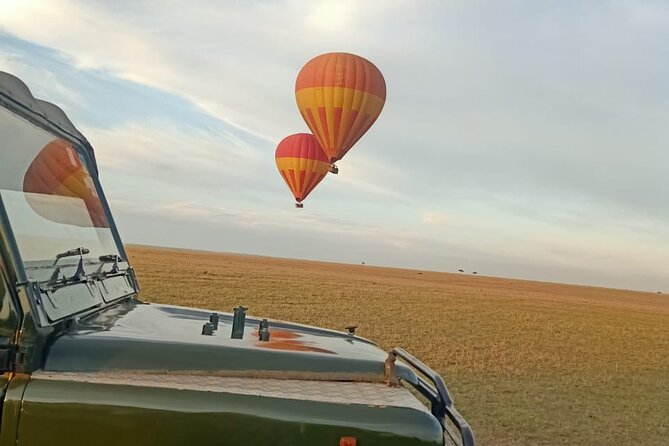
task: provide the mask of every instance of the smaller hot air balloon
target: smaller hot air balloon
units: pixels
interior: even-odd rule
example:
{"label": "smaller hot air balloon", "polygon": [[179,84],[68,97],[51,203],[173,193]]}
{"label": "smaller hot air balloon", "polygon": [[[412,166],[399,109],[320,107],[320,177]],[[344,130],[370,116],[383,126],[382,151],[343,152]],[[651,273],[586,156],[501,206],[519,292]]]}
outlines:
{"label": "smaller hot air balloon", "polygon": [[[105,228],[109,225],[92,179],[87,169],[82,163],[77,153],[70,143],[61,139],[55,139],[44,146],[31,163],[24,177],[23,187],[28,203],[37,214],[49,220],[60,223],[86,227],[91,226],[99,228]],[[51,206],[42,196],[56,196],[67,197],[81,200],[84,211],[84,215],[74,212],[64,212],[62,206],[58,207]]]}
{"label": "smaller hot air balloon", "polygon": [[313,135],[304,133],[298,133],[285,138],[278,144],[275,155],[277,167],[283,178],[295,197],[296,202],[295,207],[303,208],[302,202],[327,174],[330,167],[330,162]]}

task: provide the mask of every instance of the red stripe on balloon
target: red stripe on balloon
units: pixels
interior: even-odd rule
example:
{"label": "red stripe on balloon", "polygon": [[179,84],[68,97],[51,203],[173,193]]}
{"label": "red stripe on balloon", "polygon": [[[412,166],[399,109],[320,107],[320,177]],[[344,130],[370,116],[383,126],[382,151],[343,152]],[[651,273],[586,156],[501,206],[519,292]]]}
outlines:
{"label": "red stripe on balloon", "polygon": [[294,157],[315,160],[325,162],[329,162],[329,160],[318,143],[314,140],[311,134],[300,134],[292,135],[283,139],[279,144],[275,153],[275,158]]}

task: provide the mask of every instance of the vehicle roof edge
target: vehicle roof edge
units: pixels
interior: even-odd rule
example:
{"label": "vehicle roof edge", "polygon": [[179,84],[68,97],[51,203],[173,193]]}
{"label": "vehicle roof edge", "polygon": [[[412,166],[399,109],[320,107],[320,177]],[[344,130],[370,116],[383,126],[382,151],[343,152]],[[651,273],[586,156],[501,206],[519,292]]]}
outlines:
{"label": "vehicle roof edge", "polygon": [[91,157],[96,171],[98,170],[93,148],[83,134],[76,128],[67,115],[61,108],[50,102],[36,98],[28,87],[21,79],[7,72],[0,71],[0,105],[3,105],[55,133],[83,146]]}

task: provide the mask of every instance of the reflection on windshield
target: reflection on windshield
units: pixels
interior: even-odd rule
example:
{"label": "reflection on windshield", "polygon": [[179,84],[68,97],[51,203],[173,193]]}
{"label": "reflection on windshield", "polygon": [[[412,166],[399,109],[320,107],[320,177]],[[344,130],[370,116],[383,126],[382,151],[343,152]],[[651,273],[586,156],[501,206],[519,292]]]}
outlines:
{"label": "reflection on windshield", "polygon": [[[61,139],[55,139],[44,146],[31,163],[25,175],[23,183],[23,191],[27,193],[28,202],[35,212],[45,218],[56,222],[83,226],[108,227],[108,223],[91,177],[71,144]],[[44,195],[64,197],[72,197],[82,199],[88,211],[82,220],[79,215],[70,213],[48,201],[43,199]]]}
{"label": "reflection on windshield", "polygon": [[84,257],[96,260],[100,255],[119,254],[92,177],[84,160],[70,143],[53,135],[0,107],[0,197],[10,221],[21,256],[27,267],[52,264],[58,253],[82,246],[89,248],[90,252]]}

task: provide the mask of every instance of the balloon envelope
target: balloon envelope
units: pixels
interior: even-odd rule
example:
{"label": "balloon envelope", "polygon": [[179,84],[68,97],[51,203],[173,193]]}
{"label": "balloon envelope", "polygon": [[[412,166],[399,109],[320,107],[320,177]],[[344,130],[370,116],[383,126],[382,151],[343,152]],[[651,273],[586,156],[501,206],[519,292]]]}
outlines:
{"label": "balloon envelope", "polygon": [[[70,143],[61,139],[56,139],[46,144],[32,161],[24,177],[23,188],[28,203],[35,212],[46,219],[60,223],[81,226],[90,226],[102,228],[109,226],[102,205],[96,191],[93,180],[77,153]],[[72,198],[81,203],[82,212],[67,212],[65,207],[61,207],[50,205],[48,200],[40,198],[44,196],[56,196]]]}
{"label": "balloon envelope", "polygon": [[300,112],[331,162],[341,159],[366,132],[380,115],[386,99],[386,86],[384,78],[378,68],[369,61],[359,56],[347,53],[329,53],[318,56],[307,63],[298,74],[295,87],[296,99]]}
{"label": "balloon envelope", "polygon": [[325,154],[314,136],[310,134],[301,133],[288,136],[278,144],[275,155],[277,167],[282,176],[298,203],[305,199],[309,194],[327,174],[330,164]]}

